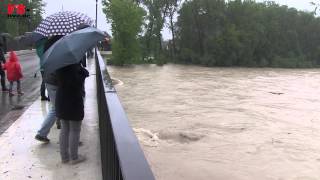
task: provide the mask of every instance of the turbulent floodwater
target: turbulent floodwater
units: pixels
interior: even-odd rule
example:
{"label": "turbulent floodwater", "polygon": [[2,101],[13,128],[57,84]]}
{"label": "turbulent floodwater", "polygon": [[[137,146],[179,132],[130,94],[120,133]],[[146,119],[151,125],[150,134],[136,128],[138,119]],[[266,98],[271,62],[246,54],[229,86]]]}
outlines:
{"label": "turbulent floodwater", "polygon": [[209,68],[193,66],[175,65],[158,66],[148,65],[142,65],[131,67],[108,67],[112,78],[121,80],[123,84],[115,85],[132,125],[138,137],[157,180],[320,180],[320,70],[316,69],[293,70],[289,69],[260,69],[238,68]]}

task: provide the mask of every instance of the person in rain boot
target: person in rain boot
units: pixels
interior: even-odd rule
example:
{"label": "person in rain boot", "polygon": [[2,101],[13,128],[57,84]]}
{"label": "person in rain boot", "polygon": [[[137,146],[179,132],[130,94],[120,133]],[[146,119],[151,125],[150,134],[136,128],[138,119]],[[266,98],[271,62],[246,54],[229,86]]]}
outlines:
{"label": "person in rain boot", "polygon": [[14,51],[11,51],[9,55],[9,59],[3,66],[3,67],[7,72],[7,78],[10,83],[9,90],[9,96],[11,97],[15,95],[13,92],[13,87],[15,81],[17,84],[17,91],[18,95],[22,95],[24,94],[21,90],[21,80],[23,77],[21,66],[18,58]]}

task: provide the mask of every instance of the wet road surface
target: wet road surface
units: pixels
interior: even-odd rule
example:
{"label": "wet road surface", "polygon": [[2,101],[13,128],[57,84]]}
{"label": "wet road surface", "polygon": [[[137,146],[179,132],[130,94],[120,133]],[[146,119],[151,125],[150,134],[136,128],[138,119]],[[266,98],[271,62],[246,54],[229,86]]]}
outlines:
{"label": "wet road surface", "polygon": [[[27,107],[39,97],[40,93],[41,75],[38,71],[39,67],[39,62],[37,57],[34,51],[21,51],[17,53],[21,64],[24,77],[22,80],[22,90],[25,94],[20,97],[16,95],[10,98],[8,93],[0,92],[0,135],[21,115]],[[38,76],[34,77],[35,73],[36,71]],[[16,83],[14,86],[14,90],[16,90]],[[7,87],[9,84],[7,81]]]}

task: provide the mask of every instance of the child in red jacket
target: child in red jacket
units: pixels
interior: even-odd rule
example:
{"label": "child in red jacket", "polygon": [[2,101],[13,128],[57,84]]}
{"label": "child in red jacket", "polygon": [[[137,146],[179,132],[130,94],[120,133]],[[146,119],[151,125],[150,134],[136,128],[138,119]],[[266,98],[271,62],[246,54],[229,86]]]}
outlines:
{"label": "child in red jacket", "polygon": [[22,73],[21,64],[20,66],[19,60],[15,52],[11,51],[9,56],[9,60],[3,65],[3,67],[7,72],[7,78],[10,83],[9,90],[9,94],[10,96],[14,96],[14,93],[12,92],[13,84],[16,80],[17,84],[17,89],[18,95],[22,95],[24,94],[21,90],[21,84],[20,80],[21,80],[23,76]]}

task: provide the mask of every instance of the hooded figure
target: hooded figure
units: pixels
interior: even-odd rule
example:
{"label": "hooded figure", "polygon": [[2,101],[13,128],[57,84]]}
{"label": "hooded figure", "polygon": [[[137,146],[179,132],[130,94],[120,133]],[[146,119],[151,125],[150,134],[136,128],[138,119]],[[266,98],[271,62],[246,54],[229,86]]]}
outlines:
{"label": "hooded figure", "polygon": [[14,94],[12,91],[14,81],[15,82],[17,82],[17,89],[18,95],[22,95],[24,94],[21,90],[21,86],[20,79],[23,77],[22,72],[21,66],[19,63],[17,55],[16,56],[15,52],[11,51],[9,57],[9,59],[3,66],[4,69],[7,70],[7,78],[10,83],[9,90],[9,94],[10,96],[14,96]]}
{"label": "hooded figure", "polygon": [[23,78],[21,66],[18,59],[17,54],[16,56],[15,52],[11,51],[9,56],[9,60],[3,65],[3,67],[7,72],[7,77],[8,81],[17,81]]}

